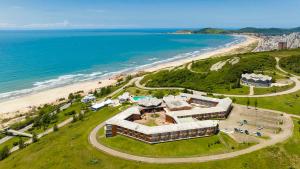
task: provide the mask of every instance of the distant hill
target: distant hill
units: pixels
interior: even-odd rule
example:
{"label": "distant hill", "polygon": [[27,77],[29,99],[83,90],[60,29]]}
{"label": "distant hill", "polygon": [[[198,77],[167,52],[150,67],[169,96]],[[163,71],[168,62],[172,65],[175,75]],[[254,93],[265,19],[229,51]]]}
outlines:
{"label": "distant hill", "polygon": [[209,34],[223,34],[230,33],[230,31],[222,29],[212,28],[204,28],[202,29],[193,31],[193,33]]}
{"label": "distant hill", "polygon": [[215,28],[205,28],[197,30],[192,31],[192,33],[201,34],[221,34],[238,33],[251,33],[267,35],[274,35],[289,34],[295,32],[300,32],[300,27],[292,28],[288,29],[278,28],[263,28],[245,27],[247,28],[243,28],[235,30],[230,30]]}

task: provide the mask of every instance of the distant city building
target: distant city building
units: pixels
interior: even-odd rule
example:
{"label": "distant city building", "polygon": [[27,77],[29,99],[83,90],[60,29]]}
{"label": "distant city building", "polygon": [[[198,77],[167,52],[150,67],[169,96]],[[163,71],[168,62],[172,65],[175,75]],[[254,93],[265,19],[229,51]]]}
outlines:
{"label": "distant city building", "polygon": [[282,50],[287,49],[287,42],[278,42],[278,50]]}
{"label": "distant city building", "polygon": [[[138,105],[130,108],[120,113],[106,121],[105,132],[106,137],[112,137],[118,134],[133,138],[148,143],[156,143],[201,137],[213,135],[217,133],[219,129],[219,120],[215,119],[223,119],[227,117],[232,108],[232,100],[228,98],[222,99],[213,98],[189,94],[182,94],[178,96],[169,96],[162,99],[150,98],[141,99],[138,103]],[[135,122],[141,120],[146,113],[154,113],[156,112],[163,112],[164,120],[163,125],[149,126]]]}
{"label": "distant city building", "polygon": [[272,83],[272,77],[266,75],[258,74],[250,73],[252,74],[245,73],[247,74],[242,74],[241,79],[241,83],[245,85],[249,85],[259,87],[270,87]]}

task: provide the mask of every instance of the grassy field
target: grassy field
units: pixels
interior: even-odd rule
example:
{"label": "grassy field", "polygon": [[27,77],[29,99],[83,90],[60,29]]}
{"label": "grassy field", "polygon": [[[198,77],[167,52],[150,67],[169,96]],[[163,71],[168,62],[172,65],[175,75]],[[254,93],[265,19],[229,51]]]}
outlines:
{"label": "grassy field", "polygon": [[[300,91],[294,93],[285,95],[270,97],[253,98],[249,98],[251,107],[252,106],[255,106],[255,101],[256,99],[258,103],[258,107],[269,109],[282,111],[287,113],[300,115]],[[247,105],[247,102],[248,98],[239,98],[237,97],[233,100],[235,100],[235,103],[246,105]]]}
{"label": "grassy field", "polygon": [[[62,169],[76,168],[80,169],[84,168],[85,169],[101,168],[108,169],[136,169],[140,168],[147,169],[154,169],[152,168],[165,169],[173,168],[182,169],[191,168],[214,169],[220,168],[225,169],[266,169],[299,168],[300,166],[300,140],[299,125],[295,119],[295,123],[294,136],[284,143],[269,147],[256,152],[240,156],[240,157],[224,160],[202,163],[180,164],[149,164],[138,162],[124,160],[110,156],[95,149],[88,143],[88,136],[91,130],[98,124],[118,112],[119,110],[115,108],[106,108],[97,112],[89,113],[84,121],[79,121],[63,128],[56,132],[46,136],[36,143],[27,147],[26,148],[11,155],[6,159],[0,162],[0,168],[31,169],[47,169],[51,168]],[[173,147],[173,151],[177,151],[177,147]]]}
{"label": "grassy field", "polygon": [[90,132],[97,124],[118,112],[118,109],[106,108],[104,110],[89,114],[84,121],[79,121],[61,129],[57,132],[51,134],[43,138],[37,143],[29,146],[24,149],[13,154],[3,161],[0,162],[0,168],[9,168],[22,169],[26,168],[35,169],[51,168],[62,169],[74,168],[83,169],[101,168],[110,169],[116,169],[120,168],[127,169],[139,169],[137,168],[150,169],[156,168],[163,169],[172,168],[181,169],[192,168],[211,169],[215,168],[230,169],[269,169],[296,168],[300,167],[299,159],[300,143],[299,125],[295,119],[295,124],[294,136],[286,142],[252,153],[231,159],[203,163],[183,164],[147,164],[138,162],[128,161],[113,157],[98,151],[89,144],[87,139]]}
{"label": "grassy field", "polygon": [[250,90],[251,89],[247,86],[241,86],[240,88],[236,88],[232,89],[228,88],[229,89],[217,89],[219,88],[215,89],[215,91],[216,93],[225,94],[242,95],[248,95]]}
{"label": "grassy field", "polygon": [[288,72],[291,72],[289,73],[300,75],[300,55],[298,54],[296,55],[290,56],[282,58],[279,63],[282,68]]}
{"label": "grassy field", "polygon": [[295,85],[295,83],[290,84],[292,85],[283,86],[281,87],[275,86],[268,88],[256,88],[255,86],[254,90],[254,94],[256,95],[259,95],[271,93],[275,93],[287,90],[293,88]]}
{"label": "grassy field", "polygon": [[[119,135],[111,138],[107,138],[103,137],[103,128],[98,134],[98,140],[103,144],[111,148],[124,152],[131,154],[143,156],[160,157],[175,157],[196,156],[200,156],[212,154],[216,154],[229,152],[245,148],[252,144],[238,144],[228,136],[225,134],[221,133],[217,135],[209,137],[198,138],[186,140],[182,140],[173,142],[169,142],[156,144],[151,145],[125,136]],[[176,151],[174,151],[174,147],[176,147]]]}

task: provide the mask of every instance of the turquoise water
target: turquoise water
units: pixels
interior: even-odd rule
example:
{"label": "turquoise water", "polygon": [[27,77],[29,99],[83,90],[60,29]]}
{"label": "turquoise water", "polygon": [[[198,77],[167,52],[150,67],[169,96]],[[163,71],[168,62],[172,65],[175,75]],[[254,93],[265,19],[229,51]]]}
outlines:
{"label": "turquoise water", "polygon": [[0,98],[12,97],[32,92],[65,85],[78,82],[102,78],[115,73],[150,67],[156,64],[186,57],[192,57],[200,53],[215,49],[230,44],[243,40],[238,37],[223,35],[184,35],[166,34],[166,32],[171,32],[175,30],[158,30],[72,30],[50,31],[0,31]]}
{"label": "turquoise water", "polygon": [[138,101],[142,99],[149,98],[149,96],[135,96],[132,98],[134,101]]}

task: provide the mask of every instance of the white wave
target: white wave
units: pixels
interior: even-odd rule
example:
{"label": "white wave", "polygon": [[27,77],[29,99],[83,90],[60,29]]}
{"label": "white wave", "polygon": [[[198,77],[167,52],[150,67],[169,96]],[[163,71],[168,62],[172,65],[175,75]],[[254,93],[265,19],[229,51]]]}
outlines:
{"label": "white wave", "polygon": [[155,57],[154,57],[152,58],[147,59],[150,61],[152,61],[159,59]]}

